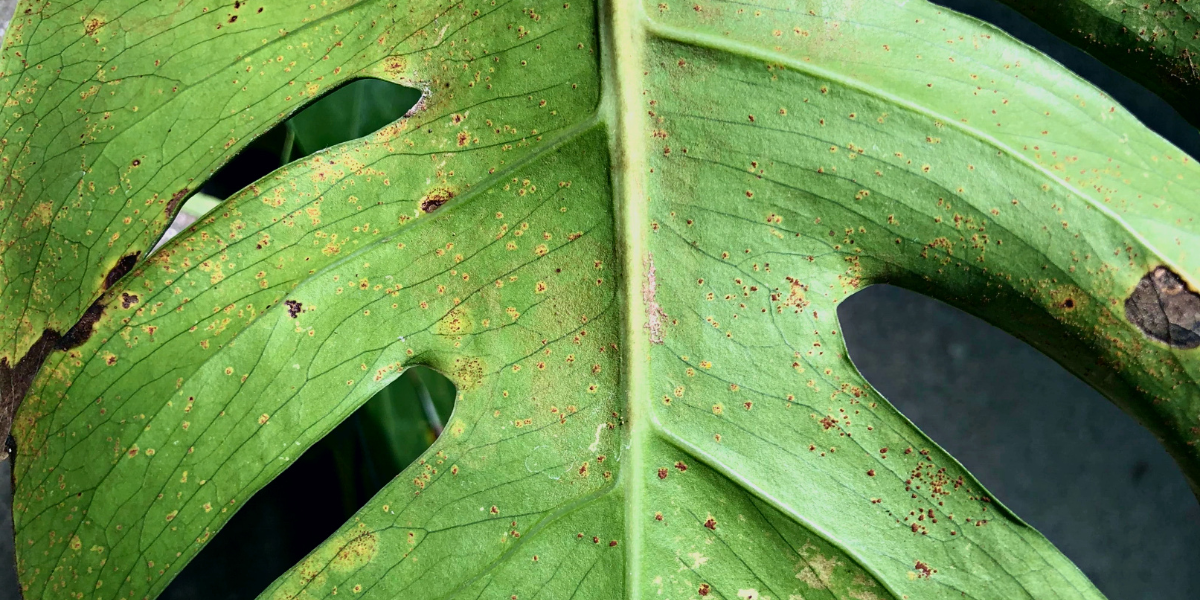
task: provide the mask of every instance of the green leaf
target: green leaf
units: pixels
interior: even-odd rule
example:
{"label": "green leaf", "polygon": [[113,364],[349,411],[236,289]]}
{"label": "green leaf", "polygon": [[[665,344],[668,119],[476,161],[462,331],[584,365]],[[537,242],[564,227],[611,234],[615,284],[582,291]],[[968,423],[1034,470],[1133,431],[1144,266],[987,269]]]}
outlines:
{"label": "green leaf", "polygon": [[[459,394],[443,435],[330,539],[265,592],[265,598],[390,597],[938,598],[1102,597],[1075,567],[869,386],[846,355],[835,308],[849,294],[875,282],[902,285],[951,302],[1031,342],[1109,396],[1159,436],[1193,483],[1200,474],[1200,315],[1196,163],[1063,68],[993,29],[922,2],[777,2],[757,6],[702,0],[692,3],[317,4],[210,11],[145,3],[104,16],[110,44],[155,39],[190,40],[171,68],[187,73],[233,64],[207,84],[205,126],[185,131],[196,148],[209,148],[210,119],[230,109],[248,137],[340,78],[372,76],[430,91],[410,117],[280,169],[230,198],[105,291],[76,336],[48,351],[17,417],[14,515],[19,572],[26,597],[139,598],[158,594],[245,500],[406,368],[423,364],[450,377]],[[30,38],[10,41],[4,59],[10,82],[32,81],[39,60],[73,51],[91,59],[113,49],[76,41],[92,16],[76,6],[49,14],[28,3]],[[133,45],[113,64],[148,70],[153,53]],[[136,143],[175,139],[165,121],[147,121]],[[29,245],[7,244],[5,265],[34,263]],[[175,177],[166,162],[145,170],[148,183]],[[74,289],[99,289],[72,275]]]}
{"label": "green leaf", "polygon": [[1194,99],[1200,90],[1200,11],[1188,1],[1166,3],[1109,2],[1101,0],[1070,0],[1054,2],[1038,2],[1030,0],[1002,0],[1006,4],[1023,13],[1048,30],[1087,51],[1120,72],[1160,95],[1194,125],[1200,126],[1200,108]]}

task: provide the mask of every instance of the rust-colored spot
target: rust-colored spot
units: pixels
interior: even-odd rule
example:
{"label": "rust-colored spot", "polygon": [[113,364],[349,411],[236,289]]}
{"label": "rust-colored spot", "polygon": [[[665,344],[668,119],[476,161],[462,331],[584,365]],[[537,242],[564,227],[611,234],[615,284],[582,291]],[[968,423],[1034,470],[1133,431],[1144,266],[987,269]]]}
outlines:
{"label": "rust-colored spot", "polygon": [[707,596],[711,590],[710,586],[706,583],[701,583],[698,589],[699,595],[703,596]]}
{"label": "rust-colored spot", "polygon": [[681,472],[686,472],[688,468],[686,464],[681,461],[677,461],[674,465],[675,468]]}
{"label": "rust-colored spot", "polygon": [[704,523],[704,526],[709,529],[715,531],[717,523],[715,518],[709,516]]}
{"label": "rust-colored spot", "polygon": [[1148,337],[1176,348],[1191,349],[1200,347],[1200,294],[1190,289],[1180,276],[1166,267],[1159,266],[1143,276],[1125,302],[1125,317]]}
{"label": "rust-colored spot", "polygon": [[669,473],[667,468],[659,468],[657,472],[658,478],[661,480],[667,478]]}

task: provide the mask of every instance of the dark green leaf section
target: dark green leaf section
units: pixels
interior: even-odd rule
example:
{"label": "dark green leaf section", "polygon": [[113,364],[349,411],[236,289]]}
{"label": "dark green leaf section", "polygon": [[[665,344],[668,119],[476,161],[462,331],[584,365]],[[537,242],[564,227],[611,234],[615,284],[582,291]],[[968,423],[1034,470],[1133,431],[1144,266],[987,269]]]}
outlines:
{"label": "dark green leaf section", "polygon": [[1171,104],[1194,125],[1200,126],[1200,104],[1195,100],[1200,92],[1200,8],[1194,0],[1177,0],[1146,2],[1131,0],[1067,0],[1048,2],[1033,0],[1002,0],[1006,4],[1028,16],[1043,27],[1093,55],[1113,68],[1157,93]]}

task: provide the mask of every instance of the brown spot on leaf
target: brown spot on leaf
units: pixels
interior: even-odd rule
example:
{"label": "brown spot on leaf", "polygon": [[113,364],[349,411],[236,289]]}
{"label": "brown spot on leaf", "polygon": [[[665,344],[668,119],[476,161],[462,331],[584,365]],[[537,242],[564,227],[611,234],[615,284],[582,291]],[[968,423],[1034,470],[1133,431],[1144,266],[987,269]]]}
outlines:
{"label": "brown spot on leaf", "polygon": [[120,297],[122,309],[128,309],[135,304],[139,303],[139,297],[135,294],[131,294],[127,292],[122,292]]}
{"label": "brown spot on leaf", "polygon": [[1190,289],[1180,276],[1166,267],[1159,266],[1141,278],[1134,290],[1125,301],[1125,317],[1147,336],[1176,348],[1191,349],[1200,347],[1200,294]]}
{"label": "brown spot on leaf", "polygon": [[455,197],[454,192],[448,189],[440,188],[436,188],[427,194],[420,202],[420,209],[426,213],[431,213],[447,202]]}
{"label": "brown spot on leaf", "polygon": [[103,20],[98,18],[91,18],[85,24],[85,34],[89,36],[93,35],[107,23]]}
{"label": "brown spot on leaf", "polygon": [[294,319],[297,318],[302,309],[302,303],[298,301],[289,299],[290,300],[285,300],[284,304],[287,306],[288,316]]}
{"label": "brown spot on leaf", "polygon": [[917,560],[914,567],[919,577],[927,579],[936,571],[924,562]]}
{"label": "brown spot on leaf", "polygon": [[168,216],[173,214],[180,203],[189,193],[189,188],[183,188],[172,195],[166,206],[166,212]]}

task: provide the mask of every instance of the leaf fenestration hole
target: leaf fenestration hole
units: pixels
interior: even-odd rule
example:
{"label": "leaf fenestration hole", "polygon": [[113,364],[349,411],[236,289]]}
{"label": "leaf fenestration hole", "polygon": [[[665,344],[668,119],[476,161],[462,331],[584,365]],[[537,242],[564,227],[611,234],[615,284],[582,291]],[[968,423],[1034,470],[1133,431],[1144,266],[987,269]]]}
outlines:
{"label": "leaf fenestration hole", "polygon": [[1200,508],[1177,466],[1148,430],[1052,360],[1021,341],[971,315],[920,294],[892,286],[876,285],[855,294],[840,305],[838,316],[851,358],[866,380],[908,418],[972,472],[997,498],[1053,542],[1110,598],[1190,599],[1200,587],[1200,573],[1189,567],[1200,559]]}
{"label": "leaf fenestration hole", "polygon": [[332,534],[381,489],[431,445],[450,416],[456,396],[454,384],[438,372],[425,367],[411,367],[292,463],[286,470],[248,500],[159,597],[163,600],[218,598],[229,600],[252,599]]}
{"label": "leaf fenestration hole", "polygon": [[185,201],[167,230],[156,245],[156,249],[235,193],[281,167],[327,148],[368,135],[402,118],[420,101],[422,94],[420,90],[373,78],[355,79],[340,86],[304,107],[283,122],[256,138],[210,177],[199,190]]}

